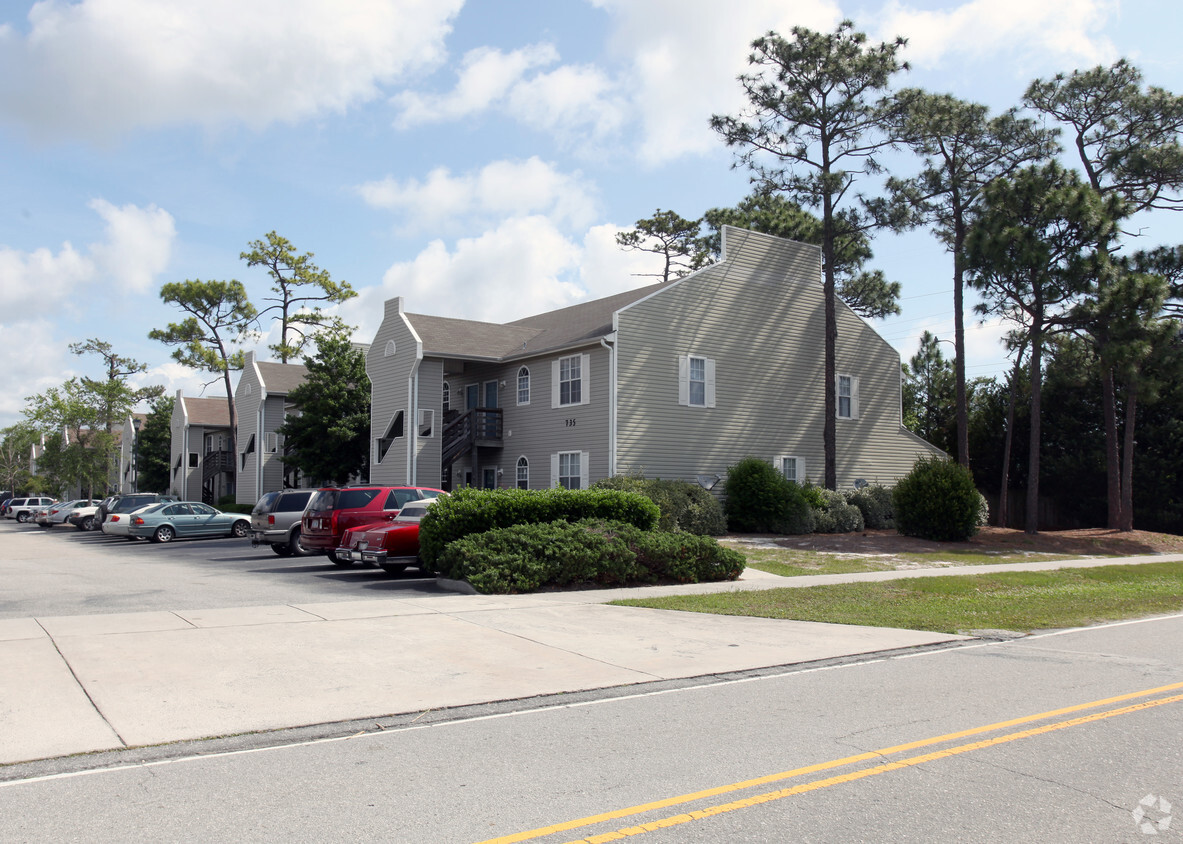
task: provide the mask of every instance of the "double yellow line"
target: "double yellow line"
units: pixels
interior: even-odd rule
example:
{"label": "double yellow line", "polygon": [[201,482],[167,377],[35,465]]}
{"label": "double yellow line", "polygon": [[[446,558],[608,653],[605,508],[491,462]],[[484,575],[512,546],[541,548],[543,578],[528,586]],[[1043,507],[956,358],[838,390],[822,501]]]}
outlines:
{"label": "double yellow line", "polygon": [[[853,764],[986,733],[1183,689],[1183,683],[1175,683],[937,736],[704,790],[487,840],[479,844],[512,844],[714,797]],[[742,799],[668,817],[647,823],[581,839],[589,844],[614,841],[812,791],[1075,726],[1131,713],[1183,700],[1182,693],[1064,720],[919,755]]]}

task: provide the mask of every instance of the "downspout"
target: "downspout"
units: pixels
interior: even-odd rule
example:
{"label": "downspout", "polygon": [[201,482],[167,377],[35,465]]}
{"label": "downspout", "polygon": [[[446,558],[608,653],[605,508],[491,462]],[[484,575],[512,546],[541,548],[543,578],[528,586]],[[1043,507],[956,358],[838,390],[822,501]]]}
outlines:
{"label": "downspout", "polygon": [[263,463],[267,453],[265,435],[265,422],[266,416],[265,407],[268,394],[260,378],[260,404],[257,412],[256,429],[256,448],[255,491],[254,497],[256,504],[263,494]]}
{"label": "downspout", "polygon": [[408,436],[407,484],[413,486],[417,484],[417,460],[419,371],[422,360],[421,344],[417,344],[417,354],[408,379],[409,401],[408,399],[409,417],[406,421]]}
{"label": "downspout", "polygon": [[[609,351],[610,358],[609,365],[609,442],[608,473],[609,477],[615,476],[617,472],[617,359],[615,342],[609,343],[607,338],[600,338],[600,344]],[[615,331],[612,337],[615,341]]]}

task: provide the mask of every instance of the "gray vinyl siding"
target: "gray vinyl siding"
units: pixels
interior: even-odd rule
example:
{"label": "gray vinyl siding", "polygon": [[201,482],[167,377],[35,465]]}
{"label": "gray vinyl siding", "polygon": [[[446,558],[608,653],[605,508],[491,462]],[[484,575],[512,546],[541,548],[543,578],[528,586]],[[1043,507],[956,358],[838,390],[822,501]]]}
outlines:
{"label": "gray vinyl siding", "polygon": [[414,420],[414,430],[409,432],[416,434],[416,469],[414,482],[419,485],[438,489],[441,485],[441,459],[443,420],[442,401],[443,361],[439,359],[425,359],[420,365],[418,375],[418,410],[431,410],[433,414],[431,437],[418,437],[418,419]]}
{"label": "gray vinyl siding", "polygon": [[277,451],[271,452],[266,448],[268,436],[274,433],[283,424],[285,417],[286,396],[269,394],[265,400],[264,411],[264,429],[259,441],[258,453],[263,461],[263,484],[256,496],[256,500],[265,493],[282,489],[283,483],[282,438],[276,435]]}
{"label": "gray vinyl siding", "polygon": [[[497,379],[499,386],[498,402],[503,411],[503,446],[500,450],[481,449],[479,469],[494,467],[500,469],[499,487],[516,487],[516,466],[520,457],[525,456],[529,465],[529,488],[544,489],[551,487],[551,455],[561,452],[587,452],[589,460],[587,470],[589,483],[609,475],[610,355],[601,345],[594,345],[510,362],[491,364],[465,363],[463,373],[449,375],[452,408],[464,411],[465,387],[477,383],[483,396],[484,382]],[[586,393],[587,403],[552,408],[552,363],[561,358],[588,354],[588,372],[582,374],[582,390]],[[523,365],[530,370],[531,399],[528,405],[517,405],[517,373]],[[462,455],[453,465],[453,483],[457,488],[464,482],[464,472],[472,469],[470,455]],[[480,485],[480,477],[474,477],[473,484]]]}
{"label": "gray vinyl siding", "polygon": [[[408,446],[414,421],[411,416],[410,378],[415,366],[417,355],[417,342],[403,315],[401,298],[387,300],[384,319],[367,353],[366,369],[372,385],[370,451],[371,458],[370,479],[371,483],[406,484],[410,481]],[[399,410],[404,413],[404,436],[391,445],[382,461],[378,461],[377,440],[384,437],[391,421]],[[392,339],[395,344],[395,355],[386,355],[386,346]]]}
{"label": "gray vinyl siding", "polygon": [[[618,313],[617,471],[693,482],[698,474],[726,476],[726,468],[749,454],[770,461],[780,454],[804,460],[804,476],[819,484],[824,478],[824,302],[818,247],[728,228],[725,261],[680,280]],[[889,482],[910,469],[918,444],[899,435],[899,355],[846,306],[839,305],[838,372],[859,378],[859,419],[837,419],[838,486],[851,487],[856,477]],[[715,361],[715,407],[682,406],[678,400],[678,358],[687,354]]]}
{"label": "gray vinyl siding", "polygon": [[[262,433],[258,428],[259,412],[263,388],[253,361],[253,355],[248,355],[247,363],[239,379],[234,395],[238,424],[235,461],[236,477],[236,503],[254,505],[260,496],[258,485],[258,461],[262,455]],[[246,453],[253,435],[254,439],[254,453]]]}

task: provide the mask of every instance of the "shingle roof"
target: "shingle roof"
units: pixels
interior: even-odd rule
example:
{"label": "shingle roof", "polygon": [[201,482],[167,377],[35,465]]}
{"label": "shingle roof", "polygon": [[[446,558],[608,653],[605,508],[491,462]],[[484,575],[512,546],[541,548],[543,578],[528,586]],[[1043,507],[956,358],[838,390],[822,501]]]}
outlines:
{"label": "shingle roof", "polygon": [[229,427],[229,411],[226,398],[198,398],[181,396],[181,399],[184,403],[190,425],[214,426]]}
{"label": "shingle roof", "polygon": [[260,374],[268,394],[275,395],[287,395],[296,387],[303,383],[307,375],[307,368],[302,364],[287,364],[272,362],[256,362]]}
{"label": "shingle roof", "polygon": [[494,359],[507,359],[536,354],[605,336],[612,331],[612,315],[618,310],[654,292],[661,285],[651,285],[607,297],[528,317],[509,323],[501,324],[416,314],[404,314],[422,341],[424,353],[440,356]]}

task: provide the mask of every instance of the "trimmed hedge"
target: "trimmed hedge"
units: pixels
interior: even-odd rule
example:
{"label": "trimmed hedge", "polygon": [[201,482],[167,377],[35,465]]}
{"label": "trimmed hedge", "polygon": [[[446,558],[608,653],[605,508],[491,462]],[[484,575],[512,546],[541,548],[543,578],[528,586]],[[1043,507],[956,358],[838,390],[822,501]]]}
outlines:
{"label": "trimmed hedge", "polygon": [[631,475],[618,475],[593,483],[591,489],[613,489],[638,493],[645,496],[659,506],[661,514],[658,526],[661,531],[682,531],[698,535],[720,536],[727,532],[727,522],[722,506],[716,498],[697,484],[678,480],[647,479]]}
{"label": "trimmed hedge", "polygon": [[978,530],[982,497],[975,488],[972,475],[968,469],[950,460],[936,456],[919,458],[910,473],[898,482],[893,492],[893,503],[897,530],[901,534],[939,541],[962,541],[974,535]]}
{"label": "trimmed hedge", "polygon": [[520,524],[471,535],[451,542],[439,558],[440,568],[456,579],[464,579],[481,593],[525,593],[547,586],[587,585],[616,586],[674,581],[682,583],[736,579],[746,565],[742,554],[720,546],[714,539],[682,533],[646,531],[627,523],[601,519],[587,519],[572,523],[560,520],[545,524]]}
{"label": "trimmed hedge", "polygon": [[846,493],[846,499],[848,503],[858,508],[862,514],[865,528],[870,529],[894,529],[895,525],[891,489],[875,484]]}
{"label": "trimmed hedge", "polygon": [[826,489],[818,489],[824,504],[821,509],[814,510],[814,530],[818,533],[844,533],[864,530],[864,520],[860,510],[847,502],[846,498],[842,493]]}
{"label": "trimmed hedge", "polygon": [[572,522],[592,518],[620,521],[647,531],[654,528],[660,517],[659,507],[643,495],[624,491],[600,489],[578,490],[553,489],[545,490],[498,489],[488,490],[465,488],[437,499],[424,516],[419,526],[420,558],[427,568],[452,576],[438,561],[448,544],[467,536],[509,526],[548,523],[558,521]]}

